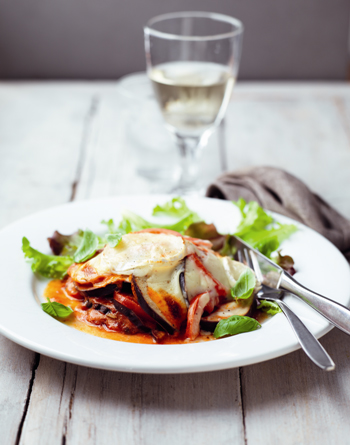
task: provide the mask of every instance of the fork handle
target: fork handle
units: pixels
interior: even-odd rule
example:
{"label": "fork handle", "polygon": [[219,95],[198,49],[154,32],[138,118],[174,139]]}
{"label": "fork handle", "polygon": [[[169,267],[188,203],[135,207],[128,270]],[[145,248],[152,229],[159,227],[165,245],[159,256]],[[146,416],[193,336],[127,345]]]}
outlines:
{"label": "fork handle", "polygon": [[350,310],[344,306],[313,291],[298,283],[289,273],[283,272],[280,279],[279,287],[288,291],[295,295],[301,299],[322,315],[332,324],[346,333],[350,335]]}
{"label": "fork handle", "polygon": [[307,328],[295,313],[281,300],[276,299],[272,301],[274,301],[278,304],[288,320],[294,332],[298,339],[301,346],[304,351],[313,362],[323,370],[330,371],[335,369],[335,365],[331,358],[319,342],[314,336]]}

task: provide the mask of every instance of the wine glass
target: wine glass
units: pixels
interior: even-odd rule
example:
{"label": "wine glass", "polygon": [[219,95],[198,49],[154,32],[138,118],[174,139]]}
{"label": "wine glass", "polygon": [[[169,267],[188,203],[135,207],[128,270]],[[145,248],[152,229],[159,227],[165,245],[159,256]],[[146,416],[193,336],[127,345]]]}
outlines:
{"label": "wine glass", "polygon": [[212,133],[222,120],[229,102],[238,70],[242,43],[243,25],[239,20],[222,14],[202,12],[180,12],[161,15],[151,19],[144,29],[147,71],[164,118],[166,127],[174,136],[181,155],[181,173],[177,184],[171,192],[181,195],[198,194],[198,166],[202,151]]}

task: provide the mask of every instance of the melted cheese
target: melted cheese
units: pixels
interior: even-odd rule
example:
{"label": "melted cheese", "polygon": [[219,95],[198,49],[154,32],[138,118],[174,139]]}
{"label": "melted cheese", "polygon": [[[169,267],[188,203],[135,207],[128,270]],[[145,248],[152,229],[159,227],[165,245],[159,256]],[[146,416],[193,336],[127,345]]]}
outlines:
{"label": "melted cheese", "polygon": [[155,234],[144,232],[146,233],[131,233],[123,236],[122,239],[116,247],[111,247],[107,245],[101,254],[88,261],[89,266],[93,268],[99,276],[111,274],[143,276],[156,269],[170,266],[175,267],[185,257],[186,253],[185,243],[182,237],[165,234]]}

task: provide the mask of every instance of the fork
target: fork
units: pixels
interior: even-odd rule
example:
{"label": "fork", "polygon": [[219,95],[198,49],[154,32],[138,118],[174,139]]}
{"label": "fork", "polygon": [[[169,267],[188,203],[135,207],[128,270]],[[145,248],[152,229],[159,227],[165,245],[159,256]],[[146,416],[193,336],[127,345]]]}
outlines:
{"label": "fork", "polygon": [[284,296],[284,291],[278,290],[264,284],[263,281],[264,278],[261,271],[259,263],[254,252],[250,251],[246,248],[242,248],[237,251],[238,260],[242,263],[246,263],[254,271],[257,278],[261,284],[261,288],[257,293],[257,298],[260,302],[262,299],[275,302],[280,308],[286,317],[292,328],[302,348],[307,355],[317,366],[326,371],[330,371],[335,369],[335,364],[331,358],[320,343],[299,318],[281,298]]}

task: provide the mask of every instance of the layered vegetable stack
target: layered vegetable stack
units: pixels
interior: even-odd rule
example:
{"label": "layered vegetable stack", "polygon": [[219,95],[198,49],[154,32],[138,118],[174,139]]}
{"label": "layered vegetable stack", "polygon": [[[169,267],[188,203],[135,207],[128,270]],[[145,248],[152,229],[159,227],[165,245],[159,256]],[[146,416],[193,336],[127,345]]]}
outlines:
{"label": "layered vegetable stack", "polygon": [[[121,332],[129,335],[139,333],[152,336],[156,342],[162,342],[168,336],[177,337],[187,341],[193,341],[202,333],[213,332],[215,338],[255,330],[261,326],[255,318],[260,309],[273,315],[280,310],[274,303],[263,302],[258,309],[254,294],[259,287],[254,274],[247,266],[234,260],[234,249],[231,235],[220,235],[214,225],[202,222],[197,214],[189,209],[183,199],[175,198],[163,206],[154,207],[153,214],[169,216],[177,220],[169,226],[151,223],[130,212],[125,213],[117,227],[113,220],[103,221],[109,231],[102,238],[87,229],[66,237],[57,232],[48,240],[54,255],[45,255],[32,248],[27,239],[23,238],[23,251],[32,264],[33,271],[48,277],[64,279],[65,293],[81,303],[74,306],[74,316],[88,324],[98,326],[105,330]],[[297,229],[294,225],[279,225],[254,202],[247,204],[242,199],[236,203],[242,214],[242,220],[235,233],[268,256],[278,249],[281,242]],[[42,305],[45,311],[56,317],[67,317],[72,311],[58,302],[49,301]],[[292,261],[278,255],[276,259],[290,265]]]}

